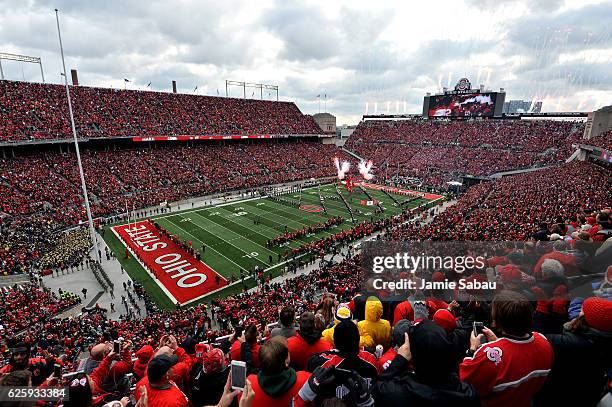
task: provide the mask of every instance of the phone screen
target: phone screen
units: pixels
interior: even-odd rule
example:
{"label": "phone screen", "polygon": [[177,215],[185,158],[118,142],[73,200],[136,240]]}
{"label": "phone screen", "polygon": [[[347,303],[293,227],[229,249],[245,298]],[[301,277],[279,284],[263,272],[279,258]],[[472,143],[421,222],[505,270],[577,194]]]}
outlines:
{"label": "phone screen", "polygon": [[484,324],[481,322],[476,322],[476,320],[473,324],[473,332],[475,337],[482,333],[483,331]]}
{"label": "phone screen", "polygon": [[120,345],[118,341],[115,341],[114,344],[114,351],[115,353],[119,353],[120,351]]}
{"label": "phone screen", "polygon": [[246,382],[246,364],[237,364],[234,362],[232,362],[231,367],[232,382],[231,385],[233,389],[244,389]]}
{"label": "phone screen", "polygon": [[61,372],[62,369],[61,366],[62,365],[56,364],[54,366],[54,375],[56,378],[60,378],[62,377]]}

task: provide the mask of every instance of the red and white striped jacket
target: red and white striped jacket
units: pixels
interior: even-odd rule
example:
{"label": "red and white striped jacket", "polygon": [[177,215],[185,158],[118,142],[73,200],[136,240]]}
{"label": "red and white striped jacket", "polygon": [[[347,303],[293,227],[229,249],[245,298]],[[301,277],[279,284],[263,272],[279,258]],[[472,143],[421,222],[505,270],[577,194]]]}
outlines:
{"label": "red and white striped jacket", "polygon": [[534,332],[527,339],[500,338],[495,341],[484,344],[476,351],[472,357],[465,357],[460,366],[460,376],[461,380],[472,384],[480,394],[483,407],[489,406],[528,407],[532,399],[545,382],[553,363],[554,355],[553,350],[547,339],[541,334]]}

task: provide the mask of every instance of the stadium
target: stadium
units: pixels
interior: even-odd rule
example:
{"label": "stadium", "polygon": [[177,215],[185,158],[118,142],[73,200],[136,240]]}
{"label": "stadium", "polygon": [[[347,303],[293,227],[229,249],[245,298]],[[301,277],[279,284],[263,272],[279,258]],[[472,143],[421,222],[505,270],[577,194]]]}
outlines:
{"label": "stadium", "polygon": [[[296,94],[283,95],[283,86],[225,79],[225,96],[187,92],[173,76],[164,77],[169,87],[153,91],[151,81],[122,79],[122,87],[105,87],[65,64],[59,11],[54,12],[62,71],[58,83],[46,82],[41,57],[0,51],[0,363],[0,405],[85,406],[387,406],[399,403],[418,406],[612,406],[612,106],[609,102],[586,109],[542,111],[543,101],[505,101],[514,90],[500,79],[497,92],[482,78],[461,77],[446,86],[430,86],[416,96],[412,111],[367,106],[354,126],[338,125],[323,91],[312,104],[299,98],[298,78],[289,86]],[[37,64],[27,80],[22,65]],[[235,85],[241,95],[229,95]]]}

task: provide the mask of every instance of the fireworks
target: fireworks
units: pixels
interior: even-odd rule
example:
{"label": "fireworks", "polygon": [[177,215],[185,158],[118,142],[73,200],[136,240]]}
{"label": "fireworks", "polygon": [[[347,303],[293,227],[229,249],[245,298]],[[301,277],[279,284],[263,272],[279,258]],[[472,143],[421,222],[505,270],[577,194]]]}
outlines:
{"label": "fireworks", "polygon": [[340,162],[338,158],[339,157],[334,157],[333,161],[336,167],[338,176],[338,179],[342,180],[343,179],[350,168],[350,164],[348,161],[344,161]]}
{"label": "fireworks", "polygon": [[370,173],[370,172],[372,168],[373,164],[371,160],[365,161],[365,160],[360,162],[358,166],[359,170],[359,172],[365,180],[371,180],[374,176],[374,175]]}

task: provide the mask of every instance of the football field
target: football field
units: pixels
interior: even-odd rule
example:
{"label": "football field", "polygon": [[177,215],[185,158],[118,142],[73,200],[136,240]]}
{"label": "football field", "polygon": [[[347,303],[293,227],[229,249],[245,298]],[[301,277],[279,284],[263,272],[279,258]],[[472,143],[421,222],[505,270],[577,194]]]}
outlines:
{"label": "football field", "polygon": [[[369,197],[357,186],[350,195],[345,187],[330,184],[319,187],[313,187],[297,192],[282,194],[280,200],[268,197],[258,197],[153,217],[149,218],[171,234],[177,237],[200,255],[200,261],[228,283],[223,289],[219,288],[218,294],[225,295],[241,290],[244,284],[240,281],[241,269],[246,277],[257,266],[268,274],[278,275],[283,268],[292,262],[291,250],[350,228],[364,220],[379,219],[399,214],[404,208],[413,208],[441,198],[432,194],[422,197],[388,192],[392,197],[374,188],[365,188]],[[173,305],[164,289],[144,268],[142,263],[133,258],[125,259],[125,241],[119,241],[117,233],[105,233],[105,239],[131,277],[141,282],[160,306],[168,307]],[[332,217],[341,217],[345,221],[328,229],[294,238],[280,245],[268,245],[269,241],[287,232],[297,231],[313,225],[323,223]],[[351,221],[349,212],[338,191],[352,209],[355,223]],[[376,200],[383,209],[382,213],[376,213]],[[244,283],[249,287],[255,283],[248,278]],[[322,196],[326,212],[320,204]],[[237,283],[231,284],[234,279]]]}

